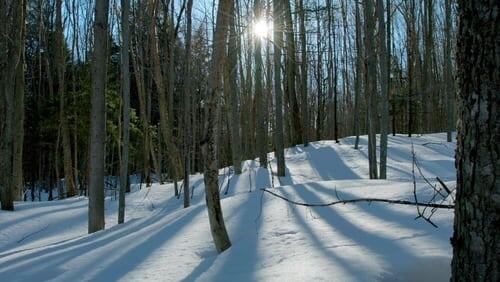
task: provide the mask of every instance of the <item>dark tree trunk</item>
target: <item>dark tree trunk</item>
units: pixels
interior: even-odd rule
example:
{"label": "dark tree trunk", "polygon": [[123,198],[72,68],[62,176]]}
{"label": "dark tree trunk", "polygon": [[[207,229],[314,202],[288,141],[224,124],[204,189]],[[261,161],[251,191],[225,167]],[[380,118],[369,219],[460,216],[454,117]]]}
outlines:
{"label": "dark tree trunk", "polygon": [[88,232],[91,233],[104,229],[105,224],[104,215],[104,181],[105,135],[105,95],[106,73],[106,55],[108,36],[108,20],[109,0],[96,1],[94,31],[94,48],[92,70],[91,121],[90,152],[89,177],[89,215]]}
{"label": "dark tree trunk", "polygon": [[459,120],[456,163],[457,169],[457,194],[455,212],[454,234],[452,240],[453,249],[452,272],[452,281],[500,281],[500,160],[500,119],[498,113],[500,102],[500,66],[499,62],[500,42],[499,24],[500,2],[492,0],[471,1],[461,0],[459,4],[459,21],[457,62],[459,91],[458,96],[458,116]]}

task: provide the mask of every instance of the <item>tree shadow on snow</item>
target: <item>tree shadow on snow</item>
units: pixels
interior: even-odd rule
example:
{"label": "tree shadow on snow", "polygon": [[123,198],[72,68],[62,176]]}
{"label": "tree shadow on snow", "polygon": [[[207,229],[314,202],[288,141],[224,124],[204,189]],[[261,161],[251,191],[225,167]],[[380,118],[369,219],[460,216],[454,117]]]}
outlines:
{"label": "tree shadow on snow", "polygon": [[[62,266],[67,262],[78,259],[93,252],[104,251],[109,244],[123,241],[119,244],[128,249],[121,257],[103,269],[102,264],[106,259],[106,255],[99,254],[91,259],[84,261],[79,265],[80,271],[71,270],[71,276],[75,279],[81,279],[83,272],[95,269],[102,269],[89,279],[102,280],[115,280],[125,275],[155,250],[157,246],[165,243],[196,216],[205,207],[200,205],[178,215],[165,224],[162,224],[162,220],[166,215],[160,212],[143,221],[132,220],[123,225],[118,225],[95,234],[59,244],[50,245],[25,254],[19,255],[12,259],[0,263],[0,280],[8,281],[1,277],[8,277],[10,281],[17,281],[32,280],[35,276],[37,280],[48,280],[56,278],[67,271]],[[148,236],[147,240],[140,239]],[[110,256],[116,252],[109,252]]]}

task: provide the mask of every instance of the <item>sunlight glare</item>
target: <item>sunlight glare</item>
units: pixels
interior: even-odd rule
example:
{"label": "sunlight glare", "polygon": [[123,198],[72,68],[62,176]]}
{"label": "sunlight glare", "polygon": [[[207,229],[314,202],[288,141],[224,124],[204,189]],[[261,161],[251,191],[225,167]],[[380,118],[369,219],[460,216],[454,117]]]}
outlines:
{"label": "sunlight glare", "polygon": [[253,33],[256,37],[261,38],[267,38],[270,36],[272,28],[270,24],[263,19],[262,19],[255,22],[254,21],[253,28]]}

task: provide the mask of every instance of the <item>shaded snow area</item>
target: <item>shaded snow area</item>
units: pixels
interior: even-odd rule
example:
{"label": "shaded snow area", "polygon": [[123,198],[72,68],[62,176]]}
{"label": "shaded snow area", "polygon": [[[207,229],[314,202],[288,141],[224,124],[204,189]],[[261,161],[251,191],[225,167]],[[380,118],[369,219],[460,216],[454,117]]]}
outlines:
{"label": "shaded snow area", "polygon": [[[229,169],[220,169],[222,206],[227,227],[233,246],[220,255],[216,254],[210,233],[204,198],[203,178],[201,174],[192,176],[193,194],[191,207],[182,209],[182,198],[175,198],[172,184],[161,185],[155,184],[150,188],[135,189],[127,195],[126,224],[117,226],[117,201],[106,198],[106,230],[87,236],[87,199],[82,197],[50,202],[16,203],[17,212],[0,212],[0,281],[204,281],[445,281],[449,279],[452,250],[448,240],[452,236],[453,210],[437,210],[432,219],[438,229],[421,219],[414,220],[417,215],[416,207],[381,203],[360,203],[321,207],[305,207],[295,205],[263,192],[258,188],[268,188],[277,194],[294,201],[314,204],[358,198],[370,197],[414,201],[411,142],[423,174],[434,182],[437,175],[451,188],[455,187],[454,143],[446,143],[446,134],[432,134],[411,138],[401,136],[389,137],[388,180],[368,180],[367,138],[362,136],[359,150],[353,149],[354,137],[341,139],[339,145],[332,141],[313,142],[307,147],[298,146],[286,150],[287,176],[279,179],[269,173],[276,170],[276,161],[270,153],[271,165],[267,170],[258,167],[258,161],[246,161],[242,175],[234,176]],[[418,201],[429,201],[433,195],[433,189],[416,173]]]}

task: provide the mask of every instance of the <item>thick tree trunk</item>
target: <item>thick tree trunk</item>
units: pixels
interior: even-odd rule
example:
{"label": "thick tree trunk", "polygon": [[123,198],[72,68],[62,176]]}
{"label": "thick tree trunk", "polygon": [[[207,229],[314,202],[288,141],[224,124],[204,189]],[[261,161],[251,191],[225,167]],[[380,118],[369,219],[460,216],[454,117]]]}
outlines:
{"label": "thick tree trunk", "polygon": [[207,208],[211,231],[215,246],[218,252],[222,252],[231,246],[230,240],[226,230],[220,200],[218,180],[218,168],[216,139],[217,135],[216,130],[216,125],[218,110],[218,103],[221,92],[222,66],[223,66],[225,45],[227,37],[230,11],[233,4],[233,0],[220,0],[217,15],[217,21],[214,36],[214,44],[211,63],[211,70],[209,84],[209,94],[207,103],[204,133],[202,141],[202,150],[204,157],[204,178]]}
{"label": "thick tree trunk", "polygon": [[25,2],[21,0],[13,1],[0,1],[0,14],[5,21],[2,22],[0,29],[0,100],[2,105],[0,107],[0,178],[1,210],[14,210],[12,185],[14,180],[12,175],[13,169],[13,159],[14,155],[12,142],[18,142],[18,140],[13,140],[14,135],[15,101],[15,85],[16,71],[21,61],[22,48],[24,48],[23,39],[24,13],[24,8]]}
{"label": "thick tree trunk", "polygon": [[118,224],[123,223],[125,218],[125,193],[127,189],[128,183],[129,140],[130,141],[129,135],[130,125],[130,71],[129,67],[130,61],[129,55],[130,37],[129,11],[130,9],[130,0],[122,0],[121,21],[122,38],[121,55],[121,74],[122,104],[123,102],[122,111],[123,111],[122,148],[120,162],[120,186],[119,203]]}
{"label": "thick tree trunk", "polygon": [[108,34],[108,20],[109,0],[96,1],[95,13],[94,34],[94,49],[93,56],[92,71],[91,120],[90,152],[89,175],[89,217],[88,232],[91,233],[104,229],[105,225],[104,212],[104,169],[105,147],[105,98],[107,50]]}
{"label": "thick tree trunk", "polygon": [[459,91],[458,96],[458,112],[459,120],[456,163],[457,169],[457,194],[455,208],[454,234],[452,240],[453,249],[452,272],[452,281],[500,281],[500,235],[499,231],[500,215],[500,142],[500,118],[498,111],[500,104],[500,87],[499,83],[500,69],[498,58],[500,47],[500,34],[498,29],[500,20],[500,1],[471,1],[459,0],[459,19],[457,61]]}

